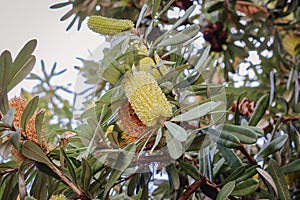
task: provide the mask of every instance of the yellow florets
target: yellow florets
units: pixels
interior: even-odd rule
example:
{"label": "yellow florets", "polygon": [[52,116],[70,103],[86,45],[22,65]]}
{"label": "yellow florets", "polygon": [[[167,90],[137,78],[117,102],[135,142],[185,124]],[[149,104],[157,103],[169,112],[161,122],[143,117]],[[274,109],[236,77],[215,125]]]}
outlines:
{"label": "yellow florets", "polygon": [[157,123],[159,118],[163,117],[164,118],[172,116],[172,109],[171,105],[167,100],[161,89],[158,85],[153,76],[146,72],[140,71],[141,72],[126,73],[124,78],[121,84],[130,103],[136,114],[141,121],[147,126],[153,126]]}

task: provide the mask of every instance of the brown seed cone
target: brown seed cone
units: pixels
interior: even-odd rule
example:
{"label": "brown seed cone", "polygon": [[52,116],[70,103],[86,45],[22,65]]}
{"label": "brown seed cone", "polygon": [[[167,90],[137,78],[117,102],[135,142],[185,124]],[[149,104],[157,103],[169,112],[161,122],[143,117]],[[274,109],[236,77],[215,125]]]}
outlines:
{"label": "brown seed cone", "polygon": [[127,100],[122,106],[119,112],[120,119],[121,125],[121,129],[127,134],[133,138],[136,138],[144,132],[147,128],[147,126],[142,123],[142,122],[135,113],[131,105]]}
{"label": "brown seed cone", "polygon": [[[11,108],[15,108],[16,110],[14,116],[14,126],[20,128],[22,128],[21,123],[21,118],[24,111],[27,105],[27,103],[25,99],[20,97],[13,97],[9,102],[9,107]],[[47,152],[47,146],[42,136],[42,145],[39,144],[38,137],[35,128],[35,115],[31,117],[31,118],[27,124],[26,129],[26,131],[24,130],[21,131],[22,135],[26,138],[25,139],[30,140],[38,145],[42,148],[44,152]],[[24,139],[24,138],[21,137],[21,141],[25,140]]]}

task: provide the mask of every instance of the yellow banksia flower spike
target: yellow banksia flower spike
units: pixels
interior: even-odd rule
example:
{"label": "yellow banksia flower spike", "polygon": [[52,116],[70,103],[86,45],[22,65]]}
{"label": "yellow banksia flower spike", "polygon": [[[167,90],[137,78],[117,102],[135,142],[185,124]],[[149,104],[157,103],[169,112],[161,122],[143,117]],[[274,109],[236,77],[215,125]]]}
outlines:
{"label": "yellow banksia flower spike", "polygon": [[153,126],[158,123],[158,119],[163,118],[172,117],[172,109],[171,105],[167,100],[165,96],[152,75],[144,71],[138,71],[132,72],[134,73],[127,72],[124,78],[121,83],[121,85],[125,92],[125,94],[133,109],[136,114],[141,121],[147,126]]}
{"label": "yellow banksia flower spike", "polygon": [[133,28],[134,24],[131,20],[127,20],[110,18],[99,16],[90,16],[89,20],[88,21],[88,27],[93,31],[101,34],[108,35],[112,36],[128,30],[130,30]]}
{"label": "yellow banksia flower spike", "polygon": [[[167,67],[165,65],[161,65],[158,70],[157,66],[155,65],[161,61],[161,59],[157,53],[154,53],[154,59],[148,56],[141,59],[139,61],[138,65],[140,70],[143,71],[149,72],[156,80],[160,78],[161,76],[165,75],[168,71]],[[138,54],[141,55],[148,55],[149,52],[148,51],[147,47],[144,45],[135,45],[137,46]]]}

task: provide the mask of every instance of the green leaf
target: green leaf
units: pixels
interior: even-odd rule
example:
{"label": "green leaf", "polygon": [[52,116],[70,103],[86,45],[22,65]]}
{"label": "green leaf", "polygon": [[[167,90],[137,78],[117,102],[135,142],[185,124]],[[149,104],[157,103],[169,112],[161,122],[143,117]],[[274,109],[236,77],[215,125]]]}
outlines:
{"label": "green leaf", "polygon": [[2,54],[0,56],[0,91],[2,91],[6,88],[9,83],[9,78],[10,78],[13,65],[12,61],[12,57],[10,52],[6,50],[7,51],[2,52]]}
{"label": "green leaf", "polygon": [[11,127],[13,127],[14,114],[16,110],[16,108],[10,108],[6,114],[6,115],[3,116],[1,120],[3,122]]}
{"label": "green leaf", "polygon": [[289,163],[288,164],[281,167],[281,171],[286,174],[286,173],[290,173],[295,172],[300,170],[300,159],[296,159],[298,160],[295,160]]}
{"label": "green leaf", "polygon": [[[73,166],[70,160],[67,156],[63,148],[60,145],[60,153],[64,160],[70,174],[72,179],[71,179],[73,183],[75,183],[76,186],[77,182],[75,171]],[[64,166],[64,163],[61,163],[62,166]],[[82,183],[84,183],[83,181]]]}
{"label": "green leaf", "polygon": [[154,19],[159,8],[161,3],[161,0],[152,0],[152,6],[153,4],[152,9],[152,18]]}
{"label": "green leaf", "polygon": [[210,137],[206,134],[201,134],[203,135],[199,135],[194,138],[192,142],[188,147],[187,151],[197,151],[204,148],[209,146],[211,142],[211,141]]}
{"label": "green leaf", "polygon": [[259,181],[258,180],[254,178],[251,178],[237,184],[231,194],[233,196],[246,196],[251,194],[255,192],[257,189],[259,185]]}
{"label": "green leaf", "polygon": [[287,200],[291,199],[290,196],[286,181],[278,163],[275,160],[271,159],[268,166],[267,170],[273,179],[277,188],[279,197],[279,199],[283,200]]}
{"label": "green leaf", "polygon": [[212,140],[218,144],[228,148],[236,148],[240,146],[240,140],[235,136],[226,132],[220,132],[214,129],[206,129],[208,130],[203,130],[204,133],[209,134],[209,135],[211,139]]}
{"label": "green leaf", "polygon": [[11,133],[10,136],[10,141],[17,150],[20,151],[21,146],[20,141],[21,135],[21,131],[22,130],[18,129],[16,131]]}
{"label": "green leaf", "polygon": [[281,136],[274,140],[267,146],[265,148],[261,149],[257,155],[257,157],[256,159],[258,160],[274,153],[277,151],[279,151],[286,142],[288,138],[288,135],[284,134],[286,135],[281,135]]}
{"label": "green leaf", "polygon": [[213,171],[213,178],[215,178],[218,174],[222,168],[225,163],[226,162],[224,158],[221,158],[221,160],[220,158],[216,164],[215,163],[212,171]]}
{"label": "green leaf", "polygon": [[278,197],[278,193],[276,185],[273,179],[270,174],[266,171],[260,168],[256,168],[257,172],[259,173],[261,177],[265,179],[272,187],[277,197]]}
{"label": "green leaf", "polygon": [[186,162],[180,160],[179,163],[179,167],[180,165],[181,171],[182,171],[191,177],[195,180],[199,180],[200,178],[199,172],[198,171],[195,167],[195,166]]}
{"label": "green leaf", "polygon": [[180,181],[179,176],[174,163],[172,163],[166,167],[166,170],[168,174],[169,179],[173,186],[175,190],[178,190],[180,187]]}
{"label": "green leaf", "polygon": [[234,115],[234,120],[236,125],[239,125],[240,117],[239,109],[238,108],[241,101],[247,94],[247,92],[244,92],[238,97],[235,110]]}
{"label": "green leaf", "polygon": [[171,121],[187,121],[197,119],[204,116],[208,114],[219,106],[221,104],[211,101],[210,101],[196,107],[189,110],[188,111],[181,114],[171,119]]}
{"label": "green leaf", "polygon": [[159,143],[162,137],[162,128],[160,127],[157,132],[157,134],[155,138],[155,142],[154,142],[153,146],[150,151],[150,154],[152,154],[152,153],[155,149]]}
{"label": "green leaf", "polygon": [[27,141],[24,141],[21,147],[21,153],[26,157],[35,161],[43,163],[49,166],[50,165],[52,165],[51,161],[49,159],[39,146],[36,145],[36,144],[29,140],[25,140]]}
{"label": "green leaf", "polygon": [[224,147],[220,145],[218,148],[220,149],[220,151],[222,154],[224,158],[230,167],[234,170],[238,169],[242,164],[243,166],[243,163],[236,153],[231,149]]}
{"label": "green leaf", "polygon": [[82,163],[81,180],[82,188],[87,194],[89,189],[91,179],[92,177],[92,173],[91,168],[89,164],[86,159],[82,158]]}
{"label": "green leaf", "polygon": [[1,143],[0,144],[0,156],[5,159],[9,159],[8,158],[10,154],[11,146],[10,140],[7,140]]}
{"label": "green leaf", "polygon": [[199,25],[195,24],[192,25],[187,27],[187,28],[180,32],[166,39],[165,39],[158,44],[158,46],[162,46],[177,45],[181,44],[193,38],[198,34],[200,29]]}
{"label": "green leaf", "polygon": [[136,28],[138,28],[147,10],[148,6],[147,4],[144,4],[142,7],[141,11],[140,11],[138,19],[136,24]]}
{"label": "green leaf", "polygon": [[24,46],[17,56],[13,64],[13,67],[9,81],[8,87],[8,91],[9,91],[24,79],[32,70],[35,64],[36,60],[34,56],[32,55],[31,55],[36,47],[37,43],[37,40],[33,39],[24,45]]}
{"label": "green leaf", "polygon": [[21,120],[21,125],[24,131],[25,130],[26,132],[26,126],[30,119],[34,113],[38,106],[39,98],[38,96],[35,96],[28,104],[25,109],[22,115]]}
{"label": "green leaf", "polygon": [[224,1],[218,1],[215,3],[207,9],[207,12],[210,13],[215,11],[224,7]]}
{"label": "green leaf", "polygon": [[35,120],[35,125],[36,133],[38,137],[38,141],[40,145],[41,147],[42,145],[42,133],[43,135],[42,131],[43,123],[44,115],[46,111],[44,110],[42,110],[38,113],[37,114]]}
{"label": "green leaf", "polygon": [[174,123],[167,121],[164,123],[170,133],[173,135],[174,139],[175,139],[181,142],[186,141],[187,137],[187,132],[180,126]]}
{"label": "green leaf", "polygon": [[222,185],[226,184],[231,181],[234,181],[238,178],[243,174],[244,174],[246,167],[243,165],[238,168],[224,180],[223,181],[221,184]]}
{"label": "green leaf", "polygon": [[254,131],[251,130],[244,126],[234,125],[229,124],[225,124],[223,125],[219,125],[218,128],[221,129],[222,132],[226,132],[227,134],[231,134],[235,136],[239,139],[241,143],[248,144],[252,144],[256,143],[257,139],[257,136]]}
{"label": "green leaf", "polygon": [[187,9],[182,17],[180,17],[178,21],[172,26],[171,30],[174,30],[179,26],[190,17],[193,11],[195,10],[196,6],[197,5],[193,5],[191,6]]}
{"label": "green leaf", "polygon": [[28,166],[26,166],[30,163],[26,162],[23,162],[19,168],[18,173],[18,182],[20,197],[20,199],[24,199],[27,195],[27,190],[26,185],[25,178],[24,174]]}
{"label": "green leaf", "polygon": [[127,168],[131,163],[131,162],[136,150],[136,145],[133,143],[131,143],[124,148],[124,152],[119,152],[119,154],[117,158],[113,167],[114,168],[111,173],[107,182],[106,187],[105,185],[104,196],[102,197],[106,197],[109,191],[113,185],[114,185],[121,175]]}
{"label": "green leaf", "polygon": [[166,133],[166,138],[167,146],[169,153],[171,157],[171,158],[176,159],[178,159],[184,152],[184,150],[182,146],[181,142],[180,142],[176,139],[169,133]]}
{"label": "green leaf", "polygon": [[249,126],[256,126],[265,113],[269,105],[269,94],[265,94],[267,95],[262,96],[257,102],[255,109],[249,121]]}
{"label": "green leaf", "polygon": [[245,170],[245,173],[239,177],[234,181],[238,182],[243,181],[254,176],[256,173],[257,175],[257,169],[259,166],[257,165],[253,165],[255,166],[252,166]]}
{"label": "green leaf", "polygon": [[138,184],[138,181],[140,174],[135,174],[131,179],[129,182],[127,192],[128,196],[130,196],[130,197],[134,195],[134,192]]}
{"label": "green leaf", "polygon": [[219,193],[217,197],[217,200],[226,200],[227,198],[231,193],[233,191],[235,187],[235,181],[231,181],[229,182],[223,186],[223,187]]}

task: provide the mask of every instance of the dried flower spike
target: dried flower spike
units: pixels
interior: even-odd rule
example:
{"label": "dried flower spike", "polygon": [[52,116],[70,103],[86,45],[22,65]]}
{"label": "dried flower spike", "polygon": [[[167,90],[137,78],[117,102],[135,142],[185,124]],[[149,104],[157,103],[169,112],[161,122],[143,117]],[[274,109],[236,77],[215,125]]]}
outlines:
{"label": "dried flower spike", "polygon": [[88,21],[88,27],[93,31],[102,34],[106,35],[110,35],[112,36],[128,30],[132,29],[134,25],[132,21],[130,20],[126,20],[116,19],[99,16],[90,16],[89,20]]}
{"label": "dried flower spike", "polygon": [[134,72],[133,73],[127,72],[121,84],[130,103],[133,109],[140,120],[147,126],[153,126],[159,121],[157,120],[161,118],[172,117],[172,109],[171,105],[167,100],[161,89],[158,85],[153,76],[148,73],[143,71]]}

